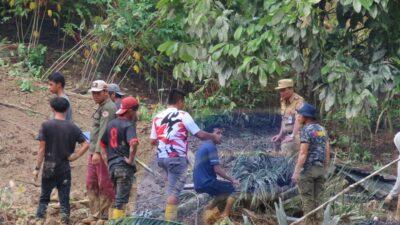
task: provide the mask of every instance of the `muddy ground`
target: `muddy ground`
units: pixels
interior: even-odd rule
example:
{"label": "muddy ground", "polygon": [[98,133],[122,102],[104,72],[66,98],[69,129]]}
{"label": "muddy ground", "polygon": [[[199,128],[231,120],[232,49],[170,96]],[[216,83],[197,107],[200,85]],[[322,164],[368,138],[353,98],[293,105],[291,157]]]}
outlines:
{"label": "muddy ground", "polygon": [[[1,198],[12,204],[13,213],[32,218],[35,212],[40,192],[40,183],[33,182],[31,173],[35,163],[38,148],[38,144],[35,138],[41,125],[51,113],[47,102],[51,96],[48,91],[45,83],[35,82],[34,92],[21,92],[17,83],[17,79],[7,75],[7,71],[3,70],[0,74],[0,102],[6,104],[0,105],[0,125],[2,129],[0,139],[0,177],[0,189],[13,198]],[[162,210],[165,197],[163,189],[165,185],[162,177],[155,177],[139,167],[137,178],[137,193],[137,199],[132,200],[130,204],[133,214],[140,215],[148,215],[149,211]],[[220,147],[221,153],[228,161],[230,153],[242,150],[256,150],[273,148],[270,142],[271,131],[255,131],[251,133],[241,130],[228,130],[226,132],[225,142]],[[85,205],[86,193],[85,189],[86,155],[72,164],[72,186],[71,197],[73,201],[84,202],[73,204],[72,217],[73,224],[78,224],[81,219],[88,215],[88,211]],[[74,122],[84,131],[90,130],[90,118],[96,106],[89,96],[85,95],[71,94],[69,96],[72,105]],[[155,155],[148,141],[150,128],[147,122],[138,122],[138,129],[140,141],[139,157],[161,176],[162,174],[154,160]],[[54,207],[50,207],[49,212],[51,216],[57,218],[57,202],[52,202]],[[191,136],[191,149],[195,149],[201,143]],[[9,214],[9,218],[3,219],[3,221],[12,220],[9,224],[14,224],[16,218]],[[67,80],[66,89],[69,93],[74,85]],[[181,218],[190,225],[195,217],[188,218]],[[188,183],[191,183],[191,175],[188,175]]]}
{"label": "muddy ground", "polygon": [[[35,88],[33,93],[24,93],[19,90],[16,79],[8,76],[5,70],[0,71],[0,102],[11,106],[5,106],[0,104],[0,125],[1,129],[0,142],[0,175],[1,173],[0,186],[4,193],[2,198],[12,203],[11,207],[15,213],[23,215],[34,215],[40,192],[40,183],[34,183],[31,174],[34,167],[38,148],[38,143],[34,139],[37,134],[41,124],[51,114],[48,102],[50,96],[45,83],[35,82]],[[96,106],[89,96],[84,96],[70,93],[69,97],[72,105],[74,122],[84,131],[90,130],[90,118],[94,111]],[[84,201],[85,197],[85,190],[86,160],[87,156],[84,156],[72,164],[72,183],[71,198],[78,201]],[[141,146],[138,156],[146,162],[151,158],[151,150],[148,141],[149,129],[147,123],[138,122],[138,134],[141,141]],[[79,211],[79,215],[73,214],[78,210],[71,209],[73,224],[77,224],[88,212],[84,205],[78,205]],[[139,182],[142,171],[140,167],[137,174]],[[67,81],[67,90],[74,85]],[[4,197],[10,193],[12,199]],[[3,207],[9,207],[9,205],[4,206],[0,206],[0,212]],[[14,221],[8,224],[15,224]],[[2,219],[0,215],[0,225]],[[19,108],[28,109],[23,110]]]}
{"label": "muddy ground", "polygon": [[[40,191],[40,183],[33,183],[31,175],[35,162],[38,147],[38,143],[34,139],[37,134],[41,124],[50,114],[48,103],[50,96],[45,83],[35,82],[35,90],[31,93],[21,92],[17,83],[17,79],[9,76],[6,70],[0,68],[0,103],[6,103],[0,106],[0,125],[1,129],[0,142],[0,189],[1,203],[5,202],[6,204],[0,204],[0,224],[28,224],[29,219],[33,217],[38,202]],[[137,184],[132,188],[137,194],[131,201],[130,206],[132,214],[162,218],[162,214],[154,214],[150,213],[163,210],[165,198],[164,191],[165,185],[162,176],[155,177],[138,165]],[[265,129],[255,128],[250,129],[230,128],[225,131],[224,143],[218,148],[226,166],[231,162],[231,155],[242,151],[271,150],[275,148],[270,141],[271,136],[278,131],[272,127],[266,127]],[[72,206],[71,215],[73,224],[77,224],[89,214],[86,205],[85,179],[86,171],[86,155],[72,164]],[[70,94],[69,97],[72,104],[74,121],[82,130],[86,131],[90,129],[91,118],[96,106],[88,95]],[[138,126],[138,132],[140,140],[140,145],[138,156],[158,174],[162,175],[155,161],[155,152],[150,145],[148,137],[150,130],[149,122],[139,121]],[[375,143],[378,147],[371,152],[383,164],[398,155],[388,137],[384,137],[385,143]],[[49,210],[49,217],[52,222],[57,221],[58,210],[57,201],[54,201]],[[180,212],[181,220],[188,224],[194,224],[195,218],[195,213],[189,214]],[[191,136],[190,143],[190,149],[196,149],[200,142]],[[76,87],[68,78],[66,90],[70,92]],[[129,93],[133,95],[144,95],[143,91],[139,93],[135,88]],[[191,173],[188,177],[188,183],[191,183]],[[17,219],[27,217],[28,219]]]}

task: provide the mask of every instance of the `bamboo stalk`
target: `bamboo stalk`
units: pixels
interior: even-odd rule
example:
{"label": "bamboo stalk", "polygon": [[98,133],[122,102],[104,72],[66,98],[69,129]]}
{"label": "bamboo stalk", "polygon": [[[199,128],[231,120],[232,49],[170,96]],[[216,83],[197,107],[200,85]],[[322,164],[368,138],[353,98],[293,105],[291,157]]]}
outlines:
{"label": "bamboo stalk", "polygon": [[[97,64],[95,68],[93,73],[95,73],[93,74],[97,73],[99,65],[100,65],[100,63],[102,60],[106,51],[106,47],[102,47],[102,49],[98,51],[98,54],[96,56],[97,60]],[[105,46],[108,46],[111,40],[111,38],[107,41],[107,45]],[[101,54],[99,58],[98,56],[100,53],[100,52],[101,50]]]}
{"label": "bamboo stalk", "polygon": [[52,64],[49,69],[45,72],[41,78],[42,79],[46,77],[46,75],[47,75],[54,71],[54,69],[58,67],[65,59],[65,58],[72,57],[67,55],[72,54],[73,57],[83,46],[84,48],[84,44],[83,42],[87,39],[91,37],[92,31],[91,31],[86,35],[74,46],[65,53]]}
{"label": "bamboo stalk", "polygon": [[125,55],[125,50],[127,49],[123,49],[120,53],[117,58],[114,62],[114,63],[109,72],[107,76],[107,79],[111,76],[115,67],[115,66],[119,65],[120,59],[122,57]]}
{"label": "bamboo stalk", "polygon": [[330,199],[313,210],[306,214],[302,217],[296,221],[290,224],[293,225],[298,224],[311,215],[322,209],[330,203],[332,202],[342,195],[346,193],[355,187],[364,182],[372,177],[376,175],[380,172],[386,169],[394,164],[400,160],[400,157],[396,159],[377,170],[366,177],[351,185],[346,188],[334,196],[330,198]]}
{"label": "bamboo stalk", "polygon": [[[128,67],[127,71],[126,71],[118,85],[121,85],[122,81],[126,78],[128,73],[129,73],[130,69]],[[110,79],[110,82],[114,82],[115,77],[113,77],[111,81]]]}
{"label": "bamboo stalk", "polygon": [[[117,65],[120,66],[121,66],[126,63],[127,59],[128,61],[129,52],[127,52],[121,60],[119,64]],[[113,73],[114,74],[110,77],[107,77],[107,82],[112,81],[113,81],[118,73]],[[129,68],[128,67],[126,74],[129,72]]]}
{"label": "bamboo stalk", "polygon": [[[92,64],[92,60],[96,59],[95,58],[93,52],[94,52],[93,48],[90,48],[89,56],[88,57],[86,60],[87,62],[87,67],[85,71],[84,76],[87,77],[85,76],[89,77],[88,83],[91,83],[96,77],[95,78],[95,73],[92,74],[92,71],[95,66]],[[90,45],[88,46],[90,47]]]}

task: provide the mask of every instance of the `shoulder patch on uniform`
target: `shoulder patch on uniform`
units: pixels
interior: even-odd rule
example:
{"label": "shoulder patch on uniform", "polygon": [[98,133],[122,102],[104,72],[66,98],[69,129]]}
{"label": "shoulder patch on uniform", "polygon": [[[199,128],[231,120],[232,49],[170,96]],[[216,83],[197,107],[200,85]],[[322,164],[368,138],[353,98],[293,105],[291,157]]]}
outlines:
{"label": "shoulder patch on uniform", "polygon": [[107,111],[103,111],[102,114],[103,117],[108,117],[109,116],[109,112]]}

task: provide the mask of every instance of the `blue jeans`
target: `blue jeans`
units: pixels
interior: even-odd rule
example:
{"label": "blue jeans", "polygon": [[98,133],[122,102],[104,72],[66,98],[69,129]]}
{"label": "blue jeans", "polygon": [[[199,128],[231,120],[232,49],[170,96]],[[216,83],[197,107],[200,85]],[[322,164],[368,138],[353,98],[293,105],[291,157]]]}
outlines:
{"label": "blue jeans", "polygon": [[61,220],[64,222],[68,222],[70,214],[70,204],[69,200],[71,185],[71,171],[69,170],[63,173],[55,175],[51,177],[45,177],[47,178],[42,177],[41,192],[39,204],[36,215],[37,218],[44,218],[46,213],[47,207],[50,201],[51,193],[54,188],[57,188],[58,192],[58,195],[60,203]]}

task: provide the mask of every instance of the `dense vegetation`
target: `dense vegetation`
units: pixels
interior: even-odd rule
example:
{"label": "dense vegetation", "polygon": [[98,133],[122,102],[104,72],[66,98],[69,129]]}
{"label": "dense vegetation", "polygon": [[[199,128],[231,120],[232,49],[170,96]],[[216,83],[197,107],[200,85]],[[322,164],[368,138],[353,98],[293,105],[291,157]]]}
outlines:
{"label": "dense vegetation", "polygon": [[[82,83],[88,83],[101,73],[109,80],[120,79],[124,80],[134,76],[143,76],[151,87],[158,89],[169,88],[171,84],[181,87],[189,87],[194,91],[189,102],[198,109],[218,108],[228,110],[236,108],[264,108],[277,97],[272,88],[278,78],[289,77],[296,79],[297,88],[308,100],[321,106],[321,114],[331,121],[347,122],[331,125],[336,128],[346,128],[359,138],[366,136],[381,128],[394,129],[398,112],[395,97],[399,91],[400,43],[400,26],[397,21],[400,14],[400,2],[395,0],[302,0],[298,1],[284,0],[229,0],[223,1],[201,0],[122,0],[118,1],[98,0],[58,1],[54,0],[1,0],[0,7],[3,24],[14,25],[16,33],[14,39],[26,44],[24,54],[32,59],[44,54],[40,41],[51,26],[62,34],[60,38],[63,43],[73,40],[77,45],[66,50],[64,56],[49,69],[59,69],[75,55],[80,54],[86,60],[82,75]],[[36,77],[43,77],[42,60],[28,60],[25,66],[36,69]],[[1,33],[1,37],[13,35]]]}
{"label": "dense vegetation", "polygon": [[[256,109],[269,110],[271,105],[278,106],[278,96],[274,88],[278,79],[290,77],[296,80],[296,90],[310,102],[319,106],[323,121],[328,128],[334,144],[343,149],[351,149],[348,153],[349,159],[371,163],[374,159],[371,153],[364,148],[375,132],[398,130],[400,121],[397,97],[400,93],[400,1],[394,0],[171,0],[0,0],[0,66],[10,66],[10,75],[21,76],[20,85],[22,91],[31,91],[33,87],[30,78],[42,79],[53,70],[62,70],[72,59],[83,64],[80,85],[85,86],[98,77],[111,81],[122,82],[135,77],[147,80],[150,89],[161,93],[172,86],[190,89],[189,106],[201,115],[208,115],[215,110],[230,111],[238,109]],[[258,195],[240,196],[256,205],[270,197],[265,189],[272,193],[279,192],[278,187],[271,184],[280,181],[287,184],[292,168],[283,162],[277,167],[269,167],[270,161],[260,155],[254,156],[240,156],[234,168],[234,173],[245,185],[242,189],[243,193],[252,192]],[[356,201],[351,205],[336,203],[336,214],[342,214],[364,207]],[[10,51],[13,60],[7,61],[1,57],[3,48],[9,48],[17,42],[15,52]],[[63,52],[56,61],[50,60],[53,65],[45,64],[47,55],[55,54],[54,47]],[[330,183],[337,183],[329,194],[343,188],[337,179]],[[141,115],[147,120],[151,119],[151,114],[146,111]],[[236,122],[241,118],[250,116],[238,113],[240,117],[233,117]],[[231,117],[224,115],[223,119],[226,123]],[[257,163],[247,164],[249,160]],[[271,170],[277,173],[270,175]],[[288,176],[277,176],[284,173]]]}

